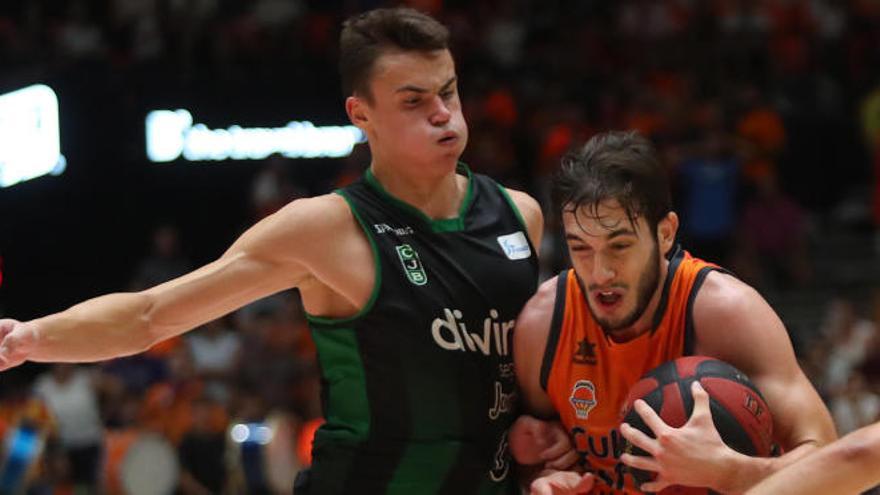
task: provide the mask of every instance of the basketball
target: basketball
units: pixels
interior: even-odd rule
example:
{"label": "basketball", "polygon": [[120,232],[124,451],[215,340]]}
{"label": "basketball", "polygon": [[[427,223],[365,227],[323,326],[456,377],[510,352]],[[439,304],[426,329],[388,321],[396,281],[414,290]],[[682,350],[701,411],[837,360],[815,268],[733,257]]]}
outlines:
{"label": "basketball", "polygon": [[[721,437],[728,446],[743,454],[751,456],[769,456],[773,452],[772,429],[772,417],[763,396],[746,375],[728,363],[705,356],[688,356],[667,362],[650,371],[631,387],[621,415],[623,421],[652,437],[654,436],[633,407],[634,400],[643,399],[671,427],[681,427],[687,422],[694,407],[694,400],[691,394],[692,383],[697,380],[708,394],[713,422]],[[653,473],[630,469],[638,484],[652,480]],[[692,489],[680,487],[671,487],[663,493],[705,493],[705,489]],[[627,443],[625,450],[635,455],[647,455],[644,451]]]}

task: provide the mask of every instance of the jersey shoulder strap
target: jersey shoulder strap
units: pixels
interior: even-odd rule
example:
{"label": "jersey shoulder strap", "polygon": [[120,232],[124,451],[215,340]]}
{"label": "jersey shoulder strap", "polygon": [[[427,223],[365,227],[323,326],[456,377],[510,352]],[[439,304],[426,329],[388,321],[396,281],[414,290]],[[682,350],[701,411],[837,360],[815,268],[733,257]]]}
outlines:
{"label": "jersey shoulder strap", "polygon": [[573,270],[563,270],[557,277],[556,291],[553,314],[541,367],[540,378],[540,386],[546,393],[548,385],[549,377],[555,357],[564,318],[567,293],[568,279]]}

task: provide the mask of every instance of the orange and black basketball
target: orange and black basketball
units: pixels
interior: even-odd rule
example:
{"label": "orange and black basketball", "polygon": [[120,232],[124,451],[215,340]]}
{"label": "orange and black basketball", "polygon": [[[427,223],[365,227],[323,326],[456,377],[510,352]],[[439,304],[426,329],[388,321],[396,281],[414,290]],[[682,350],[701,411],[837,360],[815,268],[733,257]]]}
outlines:
{"label": "orange and black basketball", "polygon": [[[681,427],[686,423],[694,407],[694,400],[691,394],[691,384],[697,380],[708,394],[713,422],[721,437],[728,446],[741,453],[751,456],[769,456],[773,452],[772,419],[769,409],[761,393],[742,372],[726,362],[703,356],[688,356],[667,362],[650,371],[631,388],[622,413],[623,421],[653,437],[652,433],[632,406],[635,400],[641,399],[651,406],[666,423],[673,427]],[[654,474],[632,469],[633,476],[640,484],[651,480]],[[627,443],[626,450],[635,455],[647,455],[644,451]],[[687,489],[674,493],[706,493],[705,489],[694,491]]]}

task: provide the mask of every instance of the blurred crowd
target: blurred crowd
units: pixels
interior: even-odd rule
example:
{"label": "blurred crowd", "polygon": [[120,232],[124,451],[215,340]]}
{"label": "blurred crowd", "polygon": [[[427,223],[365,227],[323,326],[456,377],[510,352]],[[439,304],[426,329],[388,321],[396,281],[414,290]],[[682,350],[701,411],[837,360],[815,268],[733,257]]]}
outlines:
{"label": "blurred crowd", "polygon": [[[310,437],[320,420],[319,380],[314,349],[297,294],[286,292],[261,300],[184,335],[162,343],[147,352],[92,365],[54,364],[30,381],[18,369],[5,373],[0,398],[0,436],[7,439],[0,469],[0,493],[20,493],[20,483],[29,483],[28,493],[44,494],[79,493],[163,493],[162,487],[190,494],[249,493],[290,493],[295,472],[310,462]],[[155,232],[152,252],[138,263],[129,289],[136,290],[160,283],[189,271],[193,267],[180,250],[176,228],[163,224]],[[13,448],[24,430],[37,436],[29,451]],[[17,471],[16,456],[29,465]]]}
{"label": "blurred crowd", "polygon": [[[412,0],[404,3],[435,15],[451,28],[464,108],[471,134],[464,161],[508,186],[528,190],[546,206],[548,230],[542,250],[543,277],[565,267],[566,255],[547,193],[548,181],[566,150],[604,129],[636,129],[653,139],[673,179],[676,207],[683,221],[680,234],[683,244],[696,255],[722,264],[763,291],[807,291],[829,282],[816,274],[812,247],[830,232],[855,232],[876,245],[867,263],[880,264],[880,2],[872,0],[687,0],[477,1]],[[258,302],[141,355],[88,366],[52,365],[33,380],[4,373],[0,406],[0,436],[6,439],[6,462],[0,469],[0,493],[11,483],[2,472],[33,480],[30,493],[124,493],[121,460],[149,437],[178,453],[179,493],[289,493],[292,473],[308,462],[307,437],[320,419],[319,385],[314,352],[297,294],[284,293]],[[137,112],[146,87],[193,94],[205,87],[218,94],[271,86],[310,95],[337,114],[342,110],[335,66],[336,39],[341,20],[355,12],[386,4],[378,1],[232,0],[5,0],[0,6],[0,86],[76,70],[119,97],[124,111]],[[828,300],[824,319],[796,340],[802,364],[830,406],[841,434],[880,418],[880,285]],[[369,151],[361,145],[329,177],[310,171],[308,164],[271,156],[252,177],[249,214],[255,222],[296,197],[322,193],[356,179],[369,162]],[[174,224],[157,226],[150,253],[132,267],[129,288],[137,291],[193,269]],[[21,444],[42,451],[41,461],[17,469],[8,453]]]}

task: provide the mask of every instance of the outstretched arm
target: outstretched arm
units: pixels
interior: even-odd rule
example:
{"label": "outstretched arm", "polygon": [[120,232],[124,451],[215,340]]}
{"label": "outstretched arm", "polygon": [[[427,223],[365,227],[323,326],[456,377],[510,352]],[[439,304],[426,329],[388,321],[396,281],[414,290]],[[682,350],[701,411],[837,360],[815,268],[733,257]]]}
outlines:
{"label": "outstretched arm", "polygon": [[301,242],[323,227],[313,219],[324,217],[322,210],[326,211],[328,199],[324,196],[294,202],[275,214],[263,220],[244,233],[219,259],[183,276],[141,292],[111,294],[88,300],[59,313],[26,322],[0,319],[0,370],[15,366],[27,360],[46,362],[77,362],[94,361],[141,352],[156,343],[219,317],[247,303],[278,291],[296,286],[308,277],[310,272],[302,261],[309,258],[310,243]]}
{"label": "outstretched arm", "polygon": [[775,473],[747,491],[745,495],[823,495],[832,493],[842,495],[856,495],[874,486],[880,485],[880,422],[851,433]]}

